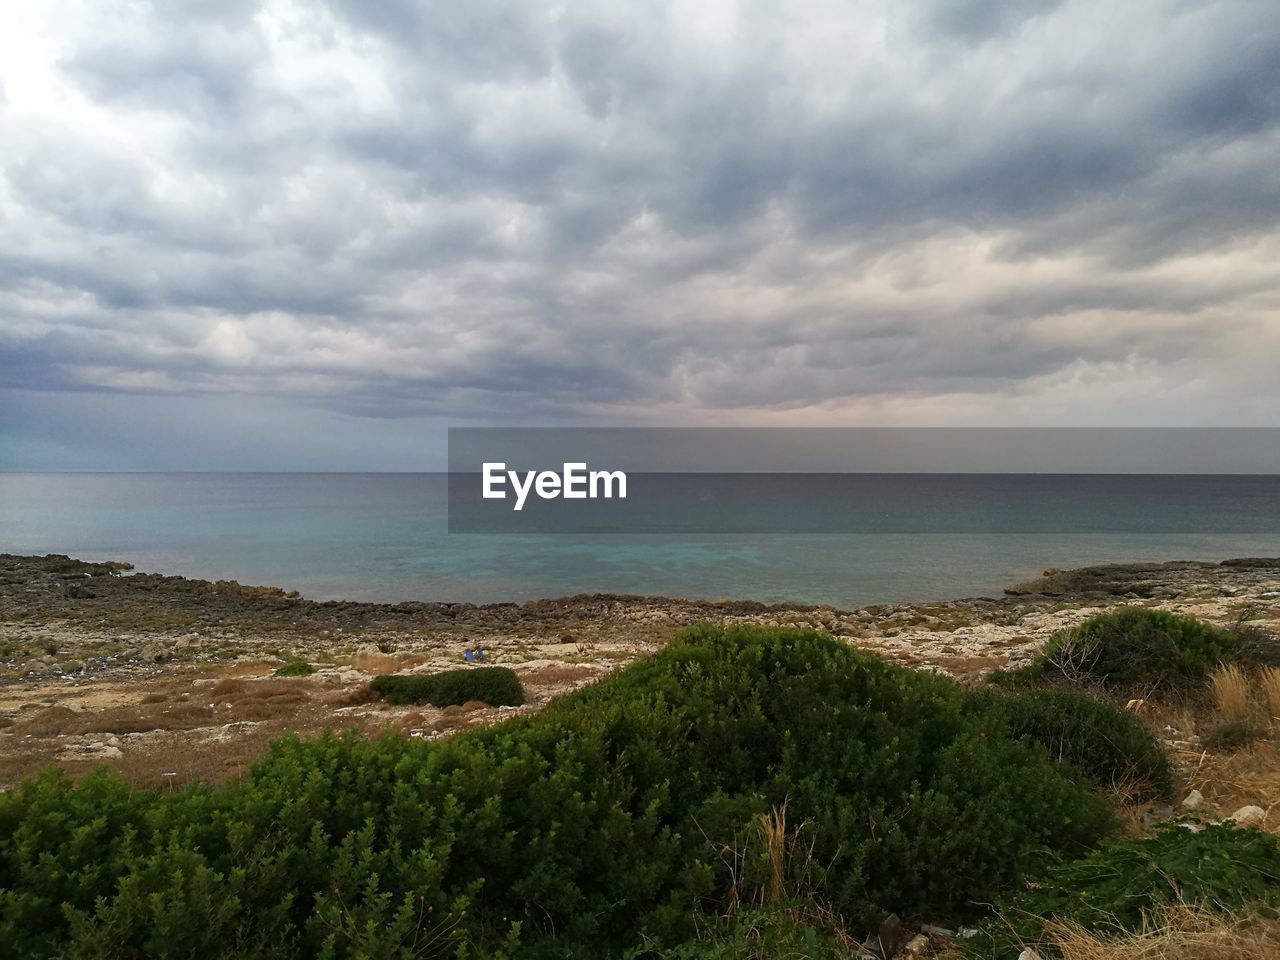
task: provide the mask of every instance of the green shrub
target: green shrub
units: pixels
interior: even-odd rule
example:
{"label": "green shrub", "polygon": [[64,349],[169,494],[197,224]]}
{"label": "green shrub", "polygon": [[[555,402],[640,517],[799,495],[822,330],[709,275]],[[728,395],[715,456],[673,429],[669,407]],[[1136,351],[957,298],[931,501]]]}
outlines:
{"label": "green shrub", "polygon": [[1137,800],[1168,799],[1173,791],[1172,767],[1167,755],[1155,737],[1128,711],[1114,704],[1072,690],[1039,690],[1005,698],[1005,706],[1013,736],[1028,738],[1045,746],[1052,756],[1082,770],[1103,786],[1124,791]]}
{"label": "green shrub", "polygon": [[785,802],[792,822],[806,823],[804,856],[787,879],[851,921],[875,928],[888,911],[947,915],[990,900],[1055,855],[1083,853],[1115,824],[1110,803],[1054,762],[1043,747],[1013,737],[995,698],[970,694],[948,679],[891,665],[813,631],[700,626],[685,632],[660,653],[556,701],[539,713],[429,743],[388,735],[372,742],[352,735],[279,740],[243,781],[173,792],[131,789],[114,777],[96,774],[77,787],[58,774],[45,774],[0,795],[0,937],[14,956],[375,957],[615,956],[640,943],[663,948],[690,941],[702,918],[723,911],[740,879],[733,855],[761,813]]}
{"label": "green shrub", "polygon": [[492,706],[519,706],[525,702],[524,691],[517,675],[510,668],[495,666],[458,669],[431,674],[385,675],[375,677],[371,684],[372,691],[392,704],[427,704],[439,707],[464,704],[471,701],[481,701]]}
{"label": "green shrub", "polygon": [[306,661],[296,660],[287,663],[276,670],[273,674],[278,677],[297,677],[306,676],[316,673],[315,667]]}
{"label": "green shrub", "polygon": [[1031,665],[992,677],[999,682],[1014,684],[1045,679],[1091,680],[1122,688],[1174,688],[1203,682],[1211,668],[1232,660],[1240,641],[1234,633],[1188,616],[1145,607],[1127,606],[1095,615],[1079,625],[1056,631]]}
{"label": "green shrub", "polygon": [[1067,921],[1099,935],[1135,933],[1163,907],[1179,902],[1210,911],[1234,911],[1250,908],[1268,908],[1280,904],[1280,838],[1260,831],[1225,825],[1205,825],[1198,833],[1177,824],[1166,824],[1153,836],[1111,841],[1081,859],[1055,867],[1021,891],[996,903],[1000,917],[984,924],[967,953],[973,957],[1015,960],[1024,944],[1050,955],[1044,941],[1046,920]]}

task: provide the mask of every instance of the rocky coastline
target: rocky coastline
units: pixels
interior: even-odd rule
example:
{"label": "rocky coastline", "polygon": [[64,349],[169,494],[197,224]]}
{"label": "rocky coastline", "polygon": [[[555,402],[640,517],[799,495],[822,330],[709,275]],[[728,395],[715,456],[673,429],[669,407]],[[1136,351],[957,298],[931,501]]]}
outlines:
{"label": "rocky coastline", "polygon": [[[134,572],[126,564],[4,554],[0,556],[0,787],[53,760],[76,772],[100,761],[119,766],[136,779],[168,774],[177,780],[232,774],[261,753],[270,739],[290,729],[305,734],[329,727],[392,728],[410,735],[434,737],[505,715],[492,707],[449,717],[429,710],[397,710],[360,695],[375,674],[458,666],[466,649],[483,646],[490,661],[517,669],[531,694],[527,710],[658,648],[679,628],[700,620],[814,627],[900,663],[972,680],[993,669],[1023,662],[1056,630],[1118,603],[1139,603],[1184,612],[1228,626],[1247,621],[1280,632],[1280,557],[1122,564],[1049,571],[1036,580],[1009,586],[1002,596],[868,606],[846,611],[830,607],[616,595],[582,595],[514,604],[316,602],[280,588]],[[315,665],[315,674],[292,681],[273,678],[279,665],[297,660]]]}

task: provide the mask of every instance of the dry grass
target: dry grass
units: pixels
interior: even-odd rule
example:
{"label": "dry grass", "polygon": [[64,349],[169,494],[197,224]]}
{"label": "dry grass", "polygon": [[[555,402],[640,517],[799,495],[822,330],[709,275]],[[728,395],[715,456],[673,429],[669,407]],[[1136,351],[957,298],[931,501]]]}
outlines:
{"label": "dry grass", "polygon": [[556,664],[558,665],[543,666],[519,671],[521,682],[527,686],[552,686],[575,685],[582,681],[595,679],[603,675],[603,671],[587,665],[577,664]]}
{"label": "dry grass", "polygon": [[1259,677],[1252,687],[1248,737],[1234,740],[1219,735],[1227,718],[1240,716],[1238,681],[1228,681],[1228,688],[1235,687],[1225,699],[1226,711],[1222,710],[1210,691],[1199,697],[1149,699],[1137,715],[1160,740],[1177,744],[1168,748],[1174,767],[1179,800],[1194,788],[1202,794],[1206,803],[1199,814],[1211,818],[1226,817],[1244,805],[1258,805],[1268,812],[1260,827],[1280,833],[1280,740],[1259,721],[1265,692],[1265,681]]}
{"label": "dry grass", "polygon": [[352,656],[350,662],[352,667],[365,673],[380,674],[395,673],[400,669],[401,659],[395,655],[368,651],[356,653]]}
{"label": "dry grass", "polygon": [[1069,924],[1052,924],[1048,927],[1051,942],[1061,953],[1063,960],[1272,960],[1280,955],[1280,921],[1256,916],[1237,917],[1207,914],[1182,905],[1164,912],[1157,921],[1141,932],[1116,940],[1108,940]]}
{"label": "dry grass", "polygon": [[1250,724],[1252,712],[1252,685],[1248,676],[1239,666],[1232,664],[1217,667],[1210,675],[1209,686],[1218,718],[1221,723],[1235,725],[1246,726]]}
{"label": "dry grass", "polygon": [[166,705],[155,703],[131,705],[92,711],[76,712],[60,705],[43,709],[31,716],[20,719],[13,727],[13,732],[20,735],[45,738],[72,735],[95,734],[122,734],[163,730],[188,730],[207,725],[216,721],[216,714],[207,704],[180,702]]}
{"label": "dry grass", "polygon": [[1268,812],[1260,827],[1270,830],[1280,829],[1280,817],[1273,817],[1273,807],[1280,796],[1280,741],[1265,740],[1254,742],[1244,749],[1227,752],[1203,751],[1187,751],[1181,758],[1187,766],[1187,786],[1199,789],[1209,803],[1209,815],[1226,816],[1246,804],[1256,804]]}
{"label": "dry grass", "polygon": [[1259,686],[1268,721],[1268,725],[1273,732],[1280,732],[1280,667],[1266,667],[1259,673]]}
{"label": "dry grass", "polygon": [[361,651],[350,657],[350,665],[361,672],[377,675],[395,673],[426,662],[431,658],[423,653],[395,654],[370,651]]}

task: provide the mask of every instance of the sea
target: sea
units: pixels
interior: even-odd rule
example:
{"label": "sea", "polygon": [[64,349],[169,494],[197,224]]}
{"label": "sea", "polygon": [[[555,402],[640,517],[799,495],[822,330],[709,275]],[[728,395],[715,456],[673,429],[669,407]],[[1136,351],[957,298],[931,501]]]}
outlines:
{"label": "sea", "polygon": [[[821,604],[850,609],[863,604],[998,596],[1004,587],[1045,571],[1100,563],[1280,556],[1280,477],[1174,477],[1110,476],[1075,508],[1047,524],[992,522],[1013,489],[1020,514],[1056,489],[1080,491],[1081,478],[932,476],[913,487],[910,478],[829,478],[820,489],[790,486],[810,516],[826,495],[838,500],[843,519],[838,532],[450,533],[447,474],[375,473],[0,473],[0,553],[66,554],[86,560],[125,560],[141,571],[282,587],[316,600],[497,602],[600,593]],[[869,488],[922,491],[895,506],[904,515],[946,518],[937,522],[847,522],[850,508]],[[1096,518],[1147,516],[1136,524]]]}

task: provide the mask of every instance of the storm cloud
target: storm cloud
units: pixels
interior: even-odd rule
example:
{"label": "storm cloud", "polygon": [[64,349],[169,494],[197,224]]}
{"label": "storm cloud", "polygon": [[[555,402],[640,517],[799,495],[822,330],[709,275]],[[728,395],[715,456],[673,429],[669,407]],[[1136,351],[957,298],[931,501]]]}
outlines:
{"label": "storm cloud", "polygon": [[1280,425],[1280,23],[1269,0],[1187,0],[819,3],[689,3],[149,2],[13,0],[0,13],[0,468],[400,468],[427,464],[448,423]]}

